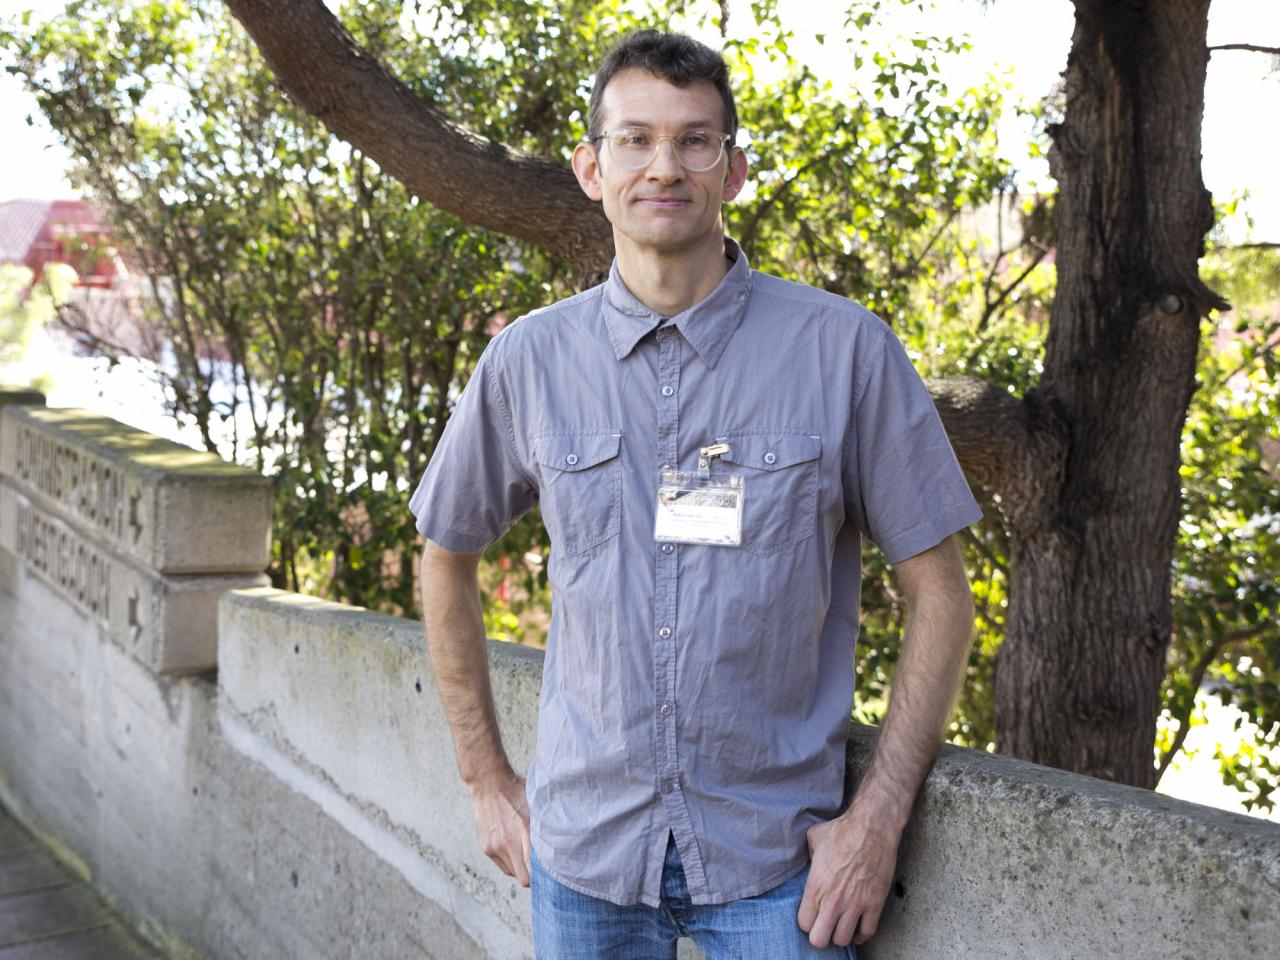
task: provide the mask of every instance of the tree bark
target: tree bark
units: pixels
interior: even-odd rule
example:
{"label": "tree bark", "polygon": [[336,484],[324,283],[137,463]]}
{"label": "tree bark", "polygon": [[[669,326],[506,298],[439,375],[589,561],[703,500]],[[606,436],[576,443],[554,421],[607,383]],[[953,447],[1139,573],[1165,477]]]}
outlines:
{"label": "tree bark", "polygon": [[600,208],[583,194],[571,172],[560,162],[523,154],[461,128],[422,101],[356,42],[321,0],[226,0],[228,7],[253,38],[283,89],[302,107],[400,181],[414,194],[470,223],[524,240],[567,260],[584,276],[607,270],[612,257],[612,232]]}
{"label": "tree bark", "polygon": [[997,663],[997,743],[999,751],[1066,769],[1142,786],[1154,786],[1153,744],[1165,658],[1171,635],[1170,569],[1180,506],[1179,441],[1194,383],[1200,317],[1225,304],[1201,283],[1196,266],[1214,213],[1200,174],[1200,134],[1207,55],[1205,40],[1209,0],[1076,0],[1076,23],[1066,75],[1066,112],[1053,134],[1050,162],[1060,188],[1056,211],[1058,280],[1039,396],[1066,428],[1067,443],[1057,489],[1032,498],[1035,506],[1012,519],[1010,604],[1006,637]]}
{"label": "tree bark", "polygon": [[1066,453],[1066,430],[1055,411],[1044,403],[1034,389],[1019,399],[996,385],[978,378],[961,376],[926,380],[953,449],[968,479],[995,493],[1005,522],[1036,522],[1032,514],[1047,498],[1057,494]]}

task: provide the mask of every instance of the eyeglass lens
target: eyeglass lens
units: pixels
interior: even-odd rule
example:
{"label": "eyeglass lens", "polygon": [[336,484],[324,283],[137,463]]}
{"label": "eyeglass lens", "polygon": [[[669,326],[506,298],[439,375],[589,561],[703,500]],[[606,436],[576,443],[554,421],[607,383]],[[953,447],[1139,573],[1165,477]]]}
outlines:
{"label": "eyeglass lens", "polygon": [[640,169],[649,165],[655,158],[663,140],[671,140],[678,159],[685,169],[696,172],[707,170],[717,164],[723,150],[723,140],[719,135],[700,131],[693,131],[674,136],[656,136],[640,131],[618,131],[607,135],[611,151],[618,159],[621,164],[630,169]]}

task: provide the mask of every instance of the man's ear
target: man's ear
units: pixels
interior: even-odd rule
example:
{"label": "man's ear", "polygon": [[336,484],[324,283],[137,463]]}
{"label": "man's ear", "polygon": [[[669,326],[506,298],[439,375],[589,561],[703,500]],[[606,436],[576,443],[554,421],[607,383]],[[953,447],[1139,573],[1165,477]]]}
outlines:
{"label": "man's ear", "polygon": [[580,143],[575,147],[572,157],[572,168],[583,192],[593,201],[601,201],[603,194],[597,155],[595,148],[589,143]]}
{"label": "man's ear", "polygon": [[745,185],[749,170],[749,164],[745,151],[740,147],[735,146],[730,149],[729,160],[723,192],[723,198],[725,202],[732,201],[742,190]]}

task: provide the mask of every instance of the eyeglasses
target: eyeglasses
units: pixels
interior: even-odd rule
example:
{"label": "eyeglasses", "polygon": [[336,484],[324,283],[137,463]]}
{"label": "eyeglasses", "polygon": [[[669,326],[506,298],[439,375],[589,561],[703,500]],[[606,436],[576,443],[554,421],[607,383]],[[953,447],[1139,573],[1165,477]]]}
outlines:
{"label": "eyeglasses", "polygon": [[705,130],[689,130],[676,135],[655,135],[643,129],[626,128],[617,130],[604,131],[592,139],[593,143],[606,139],[610,154],[624,169],[635,170],[645,169],[656,157],[662,141],[671,139],[678,161],[688,172],[702,172],[716,167],[724,152],[725,144],[731,139],[731,135]]}

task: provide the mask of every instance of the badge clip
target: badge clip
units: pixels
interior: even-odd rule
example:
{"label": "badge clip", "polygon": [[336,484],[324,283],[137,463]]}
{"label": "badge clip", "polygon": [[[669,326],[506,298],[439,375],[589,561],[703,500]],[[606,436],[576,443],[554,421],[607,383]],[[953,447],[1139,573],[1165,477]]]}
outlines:
{"label": "badge clip", "polygon": [[730,452],[730,446],[726,443],[722,442],[700,448],[698,466],[700,474],[704,476],[709,476],[709,468],[710,460],[714,458]]}

